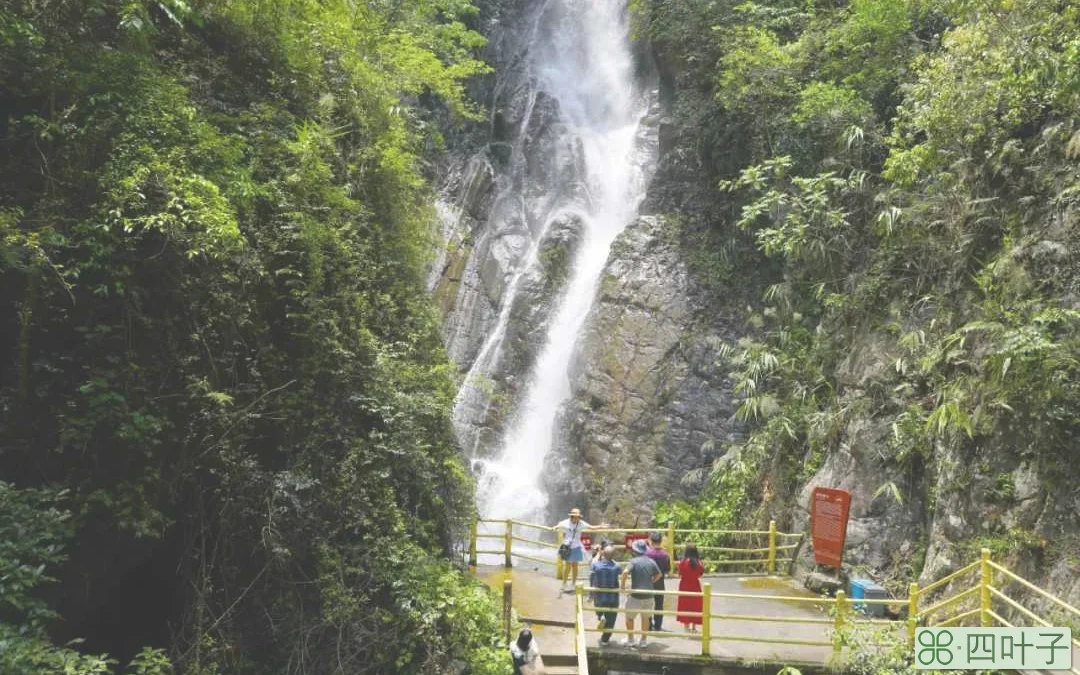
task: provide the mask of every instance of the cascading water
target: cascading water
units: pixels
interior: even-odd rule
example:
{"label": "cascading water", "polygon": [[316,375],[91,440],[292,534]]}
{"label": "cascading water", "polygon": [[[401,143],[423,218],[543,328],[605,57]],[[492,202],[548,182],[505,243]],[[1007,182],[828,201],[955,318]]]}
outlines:
{"label": "cascading water", "polygon": [[455,420],[461,423],[468,410],[476,410],[476,380],[495,369],[521,275],[537,263],[537,245],[555,217],[576,216],[583,229],[563,292],[547,317],[545,342],[532,367],[530,377],[494,457],[485,460],[479,505],[482,515],[541,519],[547,500],[539,482],[550,445],[559,409],[570,395],[569,370],[575,344],[594,301],[601,276],[614,239],[636,216],[655,162],[655,138],[641,125],[653,102],[650,94],[641,91],[636,81],[625,0],[548,0],[537,14],[530,36],[528,69],[533,88],[529,111],[538,91],[556,103],[562,138],[550,145],[551,151],[574,154],[572,180],[555,181],[550,193],[528,202],[543,213],[527,214],[543,224],[522,256],[517,272],[507,286],[497,323],[477,355],[456,402]]}

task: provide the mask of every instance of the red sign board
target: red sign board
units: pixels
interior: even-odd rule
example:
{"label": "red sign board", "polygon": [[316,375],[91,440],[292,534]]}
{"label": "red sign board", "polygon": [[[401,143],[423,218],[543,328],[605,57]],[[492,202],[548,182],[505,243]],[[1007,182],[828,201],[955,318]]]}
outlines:
{"label": "red sign board", "polygon": [[649,536],[648,533],[639,532],[639,533],[626,533],[624,545],[627,551],[631,551],[633,542],[637,540],[648,540]]}
{"label": "red sign board", "polygon": [[815,563],[840,569],[842,560],[850,507],[850,492],[841,490],[819,487],[814,489],[811,499],[811,529]]}

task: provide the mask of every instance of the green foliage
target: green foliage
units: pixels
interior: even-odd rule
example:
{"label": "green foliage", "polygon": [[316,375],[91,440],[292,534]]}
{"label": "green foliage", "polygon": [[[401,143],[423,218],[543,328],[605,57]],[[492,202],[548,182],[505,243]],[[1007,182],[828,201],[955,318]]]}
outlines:
{"label": "green foliage", "polygon": [[771,153],[775,147],[773,130],[794,98],[793,92],[797,91],[797,76],[800,66],[798,55],[790,45],[783,45],[776,34],[769,30],[753,26],[744,26],[732,29],[730,49],[723,55],[717,85],[716,97],[721,106],[737,114],[751,117],[763,123],[763,133],[760,141],[765,151]]}
{"label": "green foliage", "polygon": [[[655,508],[654,518],[657,528],[672,522],[677,529],[701,529],[724,530],[738,529],[742,522],[742,518],[753,496],[763,461],[762,455],[753,448],[744,447],[739,451],[720,458],[715,464],[705,491],[705,498],[695,502],[679,501],[658,503]],[[734,537],[725,535],[703,535],[695,543],[699,546],[734,547],[740,545],[746,546],[752,542],[737,542]],[[712,559],[729,557],[702,551],[703,558]]]}
{"label": "green foliage", "polygon": [[759,247],[766,255],[783,257],[790,264],[807,266],[813,272],[834,264],[853,244],[852,226],[847,212],[836,204],[837,197],[858,190],[864,183],[866,175],[856,174],[843,178],[830,171],[813,177],[788,176],[793,163],[790,157],[784,156],[744,169],[737,180],[721,182],[721,189],[731,191],[745,189],[751,192],[753,201],[743,206],[737,226],[742,229],[755,228],[755,238]]}
{"label": "green foliage", "polygon": [[854,126],[862,127],[871,122],[873,113],[868,103],[862,99],[854,89],[825,82],[814,81],[807,85],[800,93],[800,98],[791,119],[803,128],[805,133],[811,133],[816,129],[834,137]]}
{"label": "green foliage", "polygon": [[944,671],[922,670],[915,668],[913,651],[908,643],[904,632],[864,623],[846,622],[840,636],[842,642],[849,650],[845,655],[845,669],[857,675],[914,675],[925,672],[929,675],[944,675]]}
{"label": "green foliage", "polygon": [[0,480],[0,613],[4,618],[0,623],[0,671],[14,675],[28,675],[45,672],[62,672],[74,675],[92,675],[110,673],[115,662],[102,656],[82,655],[69,646],[57,647],[50,642],[45,631],[48,620],[56,618],[56,614],[36,593],[40,586],[57,581],[48,573],[65,560],[64,546],[72,534],[71,514],[62,505],[68,494],[46,488],[20,489]]}
{"label": "green foliage", "polygon": [[71,535],[70,513],[62,508],[61,503],[67,494],[46,489],[20,489],[0,480],[0,568],[0,603],[5,611],[14,611],[24,616],[29,628],[35,630],[42,628],[45,621],[55,616],[46,603],[33,595],[34,589],[45,583],[54,581],[46,571],[64,560],[63,545]]}
{"label": "green foliage", "polygon": [[[845,3],[795,2],[697,3],[695,8],[643,1],[636,3],[638,19],[668,56],[686,64],[672,110],[685,133],[666,166],[675,195],[668,198],[692,270],[716,298],[720,315],[740,314],[749,335],[722,350],[721,361],[728,370],[749,437],[724,451],[737,456],[756,456],[755,480],[771,480],[777,495],[790,500],[843,442],[853,420],[888,423],[893,433],[876,451],[884,470],[909,480],[884,480],[877,497],[896,503],[909,503],[908,489],[931,489],[942,454],[987,462],[986,476],[1002,475],[1035,457],[1045,481],[1076,481],[1078,474],[1068,460],[1079,417],[1077,293],[1080,289],[1075,212],[1080,185],[1074,166],[1080,149],[1077,73],[1080,3],[1027,0],[854,0]],[[764,491],[747,499],[734,521],[752,521],[772,498]],[[680,514],[707,513],[726,494],[713,488],[701,504],[683,505]],[[991,484],[992,499],[1008,503],[1012,480]],[[686,514],[686,526],[705,522]],[[987,523],[989,537],[1000,524]]]}
{"label": "green foliage", "polygon": [[561,246],[551,246],[541,251],[538,257],[544,273],[545,292],[550,292],[562,287],[568,276],[570,264],[569,254],[566,248]]}
{"label": "green foliage", "polygon": [[[28,590],[54,576],[77,581],[87,597],[121,583],[126,572],[100,563],[104,554],[137,551],[178,564],[175,587],[162,589],[161,616],[120,615],[120,632],[161,635],[167,621],[177,640],[120,657],[134,673],[332,672],[343,655],[380,672],[434,672],[460,660],[475,672],[499,672],[494,603],[446,563],[472,509],[472,486],[450,430],[452,382],[437,320],[421,283],[434,215],[423,165],[442,144],[440,127],[478,117],[465,92],[466,79],[489,70],[474,56],[484,39],[469,27],[477,8],[463,0],[421,2],[108,0],[17,1],[0,7],[0,348],[13,356],[0,372],[0,472],[19,486],[61,485],[69,516],[54,514],[44,491],[3,489],[27,525],[0,544],[0,600],[13,618],[0,640],[19,639],[19,647],[0,650],[3,672],[107,672],[116,663],[54,645],[42,629],[66,603],[48,605]],[[52,623],[58,634],[80,634],[86,623]],[[59,548],[70,540],[73,560],[65,564]]]}

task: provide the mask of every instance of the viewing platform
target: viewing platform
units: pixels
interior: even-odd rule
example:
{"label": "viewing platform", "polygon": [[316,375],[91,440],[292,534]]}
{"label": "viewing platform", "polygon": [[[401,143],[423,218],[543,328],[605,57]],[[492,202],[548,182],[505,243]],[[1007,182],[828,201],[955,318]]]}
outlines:
{"label": "viewing platform", "polygon": [[[711,585],[712,646],[708,657],[701,657],[701,632],[688,634],[675,618],[676,595],[665,597],[665,635],[650,634],[650,645],[644,649],[615,646],[619,639],[626,637],[622,617],[618,620],[611,647],[598,647],[599,632],[587,632],[586,645],[590,661],[651,661],[661,664],[701,667],[702,661],[714,661],[719,665],[785,664],[812,671],[826,668],[833,654],[832,629],[834,622],[826,612],[831,602],[801,588],[788,577],[759,575],[749,576],[731,573],[707,576],[702,580]],[[501,593],[507,580],[512,582],[512,602],[521,623],[529,625],[545,654],[573,654],[575,649],[576,593],[560,593],[560,581],[537,565],[530,567],[481,566],[477,568],[477,576]],[[586,631],[595,630],[597,624],[594,612],[584,611]],[[888,622],[901,640],[904,629],[903,623]],[[725,640],[724,635],[747,637],[742,640]],[[669,589],[678,588],[676,579],[668,582]],[[758,595],[777,599],[772,601],[749,597]],[[771,621],[750,620],[743,617],[764,617]],[[782,599],[795,596],[805,603]],[[695,672],[690,669],[670,672]]]}
{"label": "viewing platform", "polygon": [[[665,551],[678,554],[690,540],[715,557],[703,560],[707,572],[697,596],[703,598],[699,632],[688,632],[676,619],[678,576],[669,576],[664,595],[663,632],[651,632],[645,648],[618,645],[627,634],[621,608],[606,610],[619,612],[610,646],[599,646],[600,629],[590,596],[588,562],[581,563],[577,589],[562,593],[555,529],[516,521],[481,521],[468,549],[476,575],[504,596],[504,622],[508,640],[524,625],[532,629],[552,674],[604,675],[629,672],[698,675],[774,675],[784,666],[794,666],[805,674],[844,670],[845,662],[881,650],[913,651],[916,629],[921,626],[1065,626],[1080,620],[1080,611],[992,561],[986,549],[978,560],[922,588],[912,583],[904,597],[853,600],[841,589],[833,597],[808,591],[780,568],[783,551],[797,551],[799,536],[777,532],[774,524],[762,531],[722,531],[661,529]],[[1007,593],[1021,589],[1046,601],[1057,624],[1030,610]],[[1059,672],[1080,675],[1080,636],[1073,634],[1073,669]],[[592,531],[597,535],[639,536],[643,530],[609,529]],[[496,539],[503,543],[499,549],[484,549],[477,542]],[[746,571],[719,571],[741,567]]]}

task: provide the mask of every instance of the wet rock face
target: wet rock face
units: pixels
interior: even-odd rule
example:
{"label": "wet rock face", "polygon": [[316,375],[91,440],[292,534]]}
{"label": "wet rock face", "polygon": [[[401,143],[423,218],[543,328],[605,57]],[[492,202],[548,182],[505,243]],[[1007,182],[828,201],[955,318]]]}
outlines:
{"label": "wet rock face", "polygon": [[[915,550],[915,543],[926,533],[925,518],[920,502],[898,502],[891,491],[880,489],[891,481],[904,494],[917,493],[921,488],[910,472],[884,462],[879,449],[887,443],[892,432],[891,425],[881,420],[856,420],[847,428],[841,449],[829,455],[820,468],[801,489],[792,518],[794,532],[809,531],[811,494],[816,487],[825,487],[845,490],[851,493],[851,505],[845,550],[845,562],[880,570],[910,562]],[[801,552],[801,567],[812,567],[812,548],[806,545]]]}
{"label": "wet rock face", "polygon": [[504,343],[504,367],[507,373],[529,373],[535,360],[545,343],[552,308],[565,287],[570,266],[579,248],[584,231],[584,225],[580,218],[570,213],[553,219],[539,244],[537,257],[522,278],[511,308]]}
{"label": "wet rock face", "polygon": [[[455,411],[455,426],[465,453],[484,458],[496,450],[523,397],[531,370],[544,347],[553,311],[563,294],[583,239],[583,222],[564,205],[590,203],[583,149],[562,120],[559,102],[542,92],[529,66],[528,30],[544,3],[497,2],[488,20],[488,59],[497,71],[474,95],[488,106],[491,118],[483,130],[450,139],[452,151],[443,172],[441,208],[443,241],[428,283],[443,316],[448,353],[458,366],[462,382]],[[553,515],[563,516],[570,499],[596,517],[629,522],[646,517],[656,501],[697,494],[698,484],[682,484],[684,474],[704,467],[733,436],[731,394],[714,364],[718,344],[729,337],[716,328],[725,318],[707,317],[696,299],[669,226],[657,218],[644,218],[627,229],[614,245],[597,297],[578,342],[569,375],[572,396],[557,423],[546,479]],[[654,139],[663,123],[662,111],[653,109],[642,126]],[[638,58],[642,79],[650,78],[651,56],[643,51]]]}
{"label": "wet rock face", "polygon": [[[452,150],[442,170],[440,207],[442,237],[429,278],[429,288],[444,318],[444,333],[449,356],[458,365],[462,390],[455,412],[455,424],[466,454],[484,456],[496,446],[542,342],[550,307],[565,283],[564,260],[571,260],[580,238],[580,222],[571,214],[553,213],[553,204],[564,203],[582,191],[581,149],[567,140],[557,101],[540,90],[528,66],[530,17],[543,8],[523,0],[507,0],[489,5],[485,21],[489,42],[485,58],[496,67],[496,75],[483,81],[472,95],[491,111],[487,125],[449,138]],[[500,316],[508,312],[510,317],[500,325]],[[516,288],[510,288],[520,272]]]}
{"label": "wet rock face", "polygon": [[656,500],[696,494],[696,486],[680,483],[686,473],[708,464],[724,441],[734,440],[733,410],[726,382],[713,365],[720,336],[709,333],[698,318],[698,309],[690,298],[689,277],[663,220],[643,216],[617,239],[606,267],[597,299],[577,347],[571,379],[572,396],[557,422],[555,447],[548,458],[546,476],[552,518],[573,504],[586,508],[591,517],[627,524],[646,521]]}

